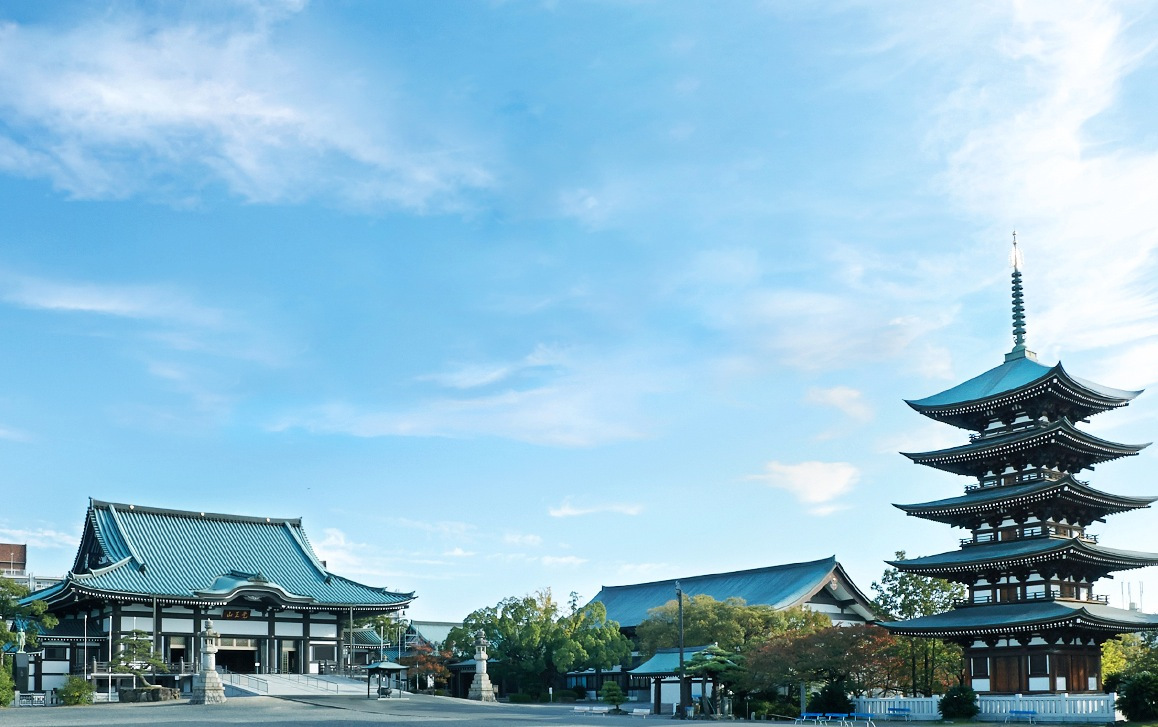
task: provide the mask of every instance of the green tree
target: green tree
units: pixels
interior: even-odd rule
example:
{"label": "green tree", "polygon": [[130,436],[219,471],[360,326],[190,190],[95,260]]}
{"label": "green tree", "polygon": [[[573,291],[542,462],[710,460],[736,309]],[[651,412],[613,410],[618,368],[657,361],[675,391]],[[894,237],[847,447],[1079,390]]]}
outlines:
{"label": "green tree", "polygon": [[617,622],[607,620],[605,606],[598,602],[579,608],[577,594],[571,594],[569,613],[563,614],[550,589],[520,598],[510,597],[502,600],[496,606],[479,609],[467,616],[462,627],[451,629],[447,641],[458,656],[468,658],[474,654],[475,633],[482,631],[490,644],[489,655],[495,662],[491,671],[507,691],[537,690],[540,694],[560,680],[560,675],[568,671],[592,668],[600,670],[627,663],[631,654],[631,643],[620,634]]}
{"label": "green tree", "polygon": [[86,680],[80,677],[74,676],[69,676],[64,686],[59,689],[58,693],[63,704],[72,706],[92,703],[94,690],[92,685]]}
{"label": "green tree", "polygon": [[37,650],[39,633],[55,627],[59,621],[55,617],[47,612],[47,604],[43,601],[38,600],[22,605],[20,600],[29,595],[29,589],[9,578],[0,578],[0,646],[15,646],[17,642],[17,632],[22,626],[25,633],[25,651]]}
{"label": "green tree", "polygon": [[[967,596],[964,586],[943,580],[899,571],[895,568],[888,568],[879,582],[872,583],[871,589],[877,594],[874,604],[878,611],[896,620],[906,620],[943,612],[952,608],[954,602]],[[930,696],[940,693],[963,678],[963,652],[959,646],[938,639],[907,636],[900,638],[896,652],[908,663],[908,673],[900,686],[906,694]],[[897,551],[895,560],[905,560],[905,551]]]}
{"label": "green tree", "polygon": [[[823,614],[799,607],[778,610],[766,605],[748,605],[741,597],[718,601],[710,596],[703,594],[684,598],[684,643],[690,645],[717,644],[728,652],[743,651],[778,634],[814,631],[831,626],[831,620]],[[670,648],[678,645],[678,602],[674,599],[664,605],[650,610],[647,619],[637,627],[636,634],[641,652],[646,658],[661,648]]]}
{"label": "green tree", "polygon": [[5,707],[10,706],[14,698],[14,684],[11,671],[12,665],[11,659],[7,657],[3,652],[0,652],[0,707]]}
{"label": "green tree", "polygon": [[137,629],[116,640],[113,658],[110,663],[113,672],[133,674],[149,687],[155,686],[146,678],[146,673],[167,672],[168,666],[158,653],[154,651],[151,639],[147,632]]}
{"label": "green tree", "polygon": [[867,693],[885,691],[893,685],[898,659],[893,650],[896,639],[882,628],[869,625],[856,625],[829,628],[818,632],[779,636],[751,651],[747,659],[749,683],[757,690],[768,692],[782,686],[791,686],[800,682],[839,685],[841,691],[861,696]]}
{"label": "green tree", "polygon": [[613,705],[618,712],[620,705],[624,703],[627,699],[620,686],[615,682],[611,680],[607,680],[602,685],[600,692],[600,697],[601,701]]}
{"label": "green tree", "polygon": [[551,660],[558,673],[594,668],[598,672],[619,665],[627,665],[631,659],[632,644],[620,631],[618,622],[607,620],[605,604],[597,601],[578,607],[578,595],[573,592],[570,599],[570,612],[558,620],[551,651]]}
{"label": "green tree", "polygon": [[408,654],[399,661],[410,669],[408,671],[423,682],[415,687],[420,690],[425,688],[425,682],[430,679],[436,687],[445,686],[450,673],[447,665],[453,656],[449,649],[436,649],[423,641],[413,645]]}
{"label": "green tree", "polygon": [[1130,677],[1143,671],[1158,674],[1158,634],[1151,632],[1121,634],[1102,643],[1102,661],[1103,687],[1108,691],[1116,691],[1121,682]]}

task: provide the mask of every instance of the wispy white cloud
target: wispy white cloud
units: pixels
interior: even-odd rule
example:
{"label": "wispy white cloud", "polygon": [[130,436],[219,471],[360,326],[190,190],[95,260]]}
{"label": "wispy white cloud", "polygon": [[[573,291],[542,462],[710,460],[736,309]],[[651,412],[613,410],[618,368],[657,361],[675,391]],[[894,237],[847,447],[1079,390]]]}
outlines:
{"label": "wispy white cloud", "polygon": [[31,436],[26,432],[0,424],[0,439],[16,442],[28,442],[32,440]]}
{"label": "wispy white cloud", "polygon": [[1148,101],[1136,98],[1154,85],[1154,18],[1147,8],[1126,4],[1069,2],[1048,4],[1020,3],[961,9],[970,22],[952,22],[947,41],[933,46],[913,32],[898,38],[898,45],[934,67],[952,68],[954,90],[934,107],[926,148],[946,163],[939,188],[965,212],[982,223],[986,250],[1007,246],[1011,229],[1018,229],[1024,255],[1030,345],[1050,359],[1066,351],[1105,351],[1106,355],[1145,358],[1158,334],[1158,291],[1152,283],[1158,274],[1158,210],[1145,193],[1158,173],[1158,155],[1148,134],[1131,131],[1149,126]]}
{"label": "wispy white cloud", "polygon": [[810,388],[805,395],[804,400],[808,403],[836,408],[850,418],[860,422],[867,422],[873,418],[873,412],[870,406],[865,402],[862,394],[859,390],[843,386],[826,388]]}
{"label": "wispy white cloud", "polygon": [[534,534],[506,533],[503,537],[503,542],[510,545],[531,546],[538,546],[542,544],[542,537]]}
{"label": "wispy white cloud", "polygon": [[573,517],[604,513],[610,513],[634,516],[643,512],[643,506],[636,503],[603,503],[576,505],[567,497],[561,505],[548,509],[549,515],[553,517]]}
{"label": "wispy white cloud", "polygon": [[28,529],[24,528],[0,527],[0,539],[9,542],[25,544],[33,548],[56,549],[74,550],[80,538],[80,532],[64,532],[49,528]]}
{"label": "wispy white cloud", "polygon": [[466,551],[460,547],[456,547],[443,554],[448,557],[460,558],[463,557],[471,557],[477,554],[472,551]]}
{"label": "wispy white cloud", "polygon": [[152,285],[123,285],[71,282],[0,272],[0,299],[23,308],[62,312],[85,313],[133,319],[157,320],[203,327],[217,327],[227,320],[227,314],[220,309],[196,303],[184,292],[171,287]]}
{"label": "wispy white cloud", "polygon": [[58,188],[77,198],[104,199],[146,195],[182,205],[217,183],[250,202],[273,202],[334,195],[347,204],[421,209],[456,207],[462,191],[491,184],[485,165],[468,151],[473,143],[433,116],[413,125],[399,121],[418,102],[382,92],[380,86],[398,85],[391,78],[363,79],[329,55],[305,55],[302,47],[281,42],[277,30],[302,7],[284,3],[272,14],[268,4],[237,4],[231,16],[215,12],[201,20],[195,11],[169,18],[164,11],[134,13],[123,9],[64,26],[5,24],[0,27],[0,114],[8,133],[0,136],[0,169],[25,176],[47,178]]}
{"label": "wispy white cloud", "polygon": [[787,491],[798,501],[808,506],[811,513],[819,515],[828,514],[840,507],[834,501],[841,496],[850,493],[860,478],[860,470],[851,463],[811,461],[792,464],[770,461],[765,466],[765,473],[751,476],[747,479],[764,482],[771,487]]}
{"label": "wispy white cloud", "polygon": [[671,383],[665,368],[647,368],[637,355],[578,356],[541,348],[511,368],[523,370],[536,369],[536,375],[512,381],[501,390],[430,399],[404,410],[375,410],[338,401],[283,415],[268,425],[273,432],[299,428],[313,432],[368,437],[414,436],[466,437],[493,436],[546,445],[584,448],[611,442],[647,437],[649,424],[641,411],[641,399],[652,393],[666,389]]}
{"label": "wispy white cloud", "polygon": [[579,566],[589,561],[587,559],[576,556],[544,556],[539,559],[542,565],[548,567],[571,566]]}

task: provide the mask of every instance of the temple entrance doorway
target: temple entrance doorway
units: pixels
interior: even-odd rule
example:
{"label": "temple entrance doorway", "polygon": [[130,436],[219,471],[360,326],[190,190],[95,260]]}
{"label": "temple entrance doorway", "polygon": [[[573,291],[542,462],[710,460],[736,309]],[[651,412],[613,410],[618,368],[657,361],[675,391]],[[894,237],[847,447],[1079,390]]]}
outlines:
{"label": "temple entrance doorway", "polygon": [[223,637],[220,641],[219,650],[216,656],[216,664],[234,673],[252,674],[257,672],[258,658],[258,645],[256,639],[234,638]]}

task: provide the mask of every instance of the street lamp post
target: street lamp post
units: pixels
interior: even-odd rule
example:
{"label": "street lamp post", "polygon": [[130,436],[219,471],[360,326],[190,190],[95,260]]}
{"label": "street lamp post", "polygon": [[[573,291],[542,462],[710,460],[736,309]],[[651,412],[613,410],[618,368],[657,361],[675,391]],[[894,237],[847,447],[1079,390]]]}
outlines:
{"label": "street lamp post", "polygon": [[679,667],[679,698],[680,704],[679,715],[679,719],[685,719],[687,706],[685,691],[685,665],[684,642],[683,602],[683,592],[678,580],[675,584],[677,597],[678,625]]}

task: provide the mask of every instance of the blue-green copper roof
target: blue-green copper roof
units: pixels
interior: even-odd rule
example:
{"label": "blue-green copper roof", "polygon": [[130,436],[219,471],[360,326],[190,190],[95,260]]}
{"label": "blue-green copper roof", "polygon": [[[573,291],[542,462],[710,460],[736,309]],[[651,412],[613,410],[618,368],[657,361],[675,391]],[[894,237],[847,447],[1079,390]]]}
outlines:
{"label": "blue-green copper roof", "polygon": [[1158,565],[1158,554],[1109,548],[1074,538],[1048,537],[1036,537],[986,544],[970,545],[957,550],[923,557],[887,562],[901,570],[913,572],[934,571],[945,573],[963,570],[973,571],[982,564],[997,563],[1013,560],[1047,560],[1063,553],[1070,558],[1080,557],[1084,559],[1103,562],[1113,570],[1154,565]]}
{"label": "blue-green copper roof", "polygon": [[81,546],[72,570],[60,584],[28,597],[54,601],[79,593],[152,597],[222,604],[244,595],[264,597],[291,607],[315,608],[325,606],[390,609],[404,606],[413,599],[413,593],[399,593],[358,583],[329,572],[316,557],[298,519],[264,518],[171,510],[91,501]]}
{"label": "blue-green copper roof", "polygon": [[[629,670],[632,675],[639,676],[657,676],[678,674],[679,668],[679,648],[672,648],[660,649],[649,659],[633,669]],[[709,648],[709,644],[684,648],[684,657],[685,667],[690,660],[691,655],[699,651]]]}
{"label": "blue-green copper roof", "polygon": [[[686,598],[705,594],[719,601],[734,597],[742,598],[748,605],[767,605],[777,609],[799,605],[826,583],[838,565],[834,556],[820,560],[726,573],[696,576],[678,579]],[[649,610],[676,600],[675,579],[640,584],[619,586],[604,586],[592,600],[601,602],[606,606],[608,620],[616,621],[623,627],[635,627],[647,619]]]}
{"label": "blue-green copper roof", "polygon": [[878,624],[895,633],[935,635],[960,633],[981,636],[1014,631],[1027,631],[1063,623],[1095,629],[1119,632],[1158,629],[1158,615],[1115,608],[1106,605],[1086,602],[1060,600],[1056,601],[1029,601],[1006,604],[961,607],[937,614],[904,621],[882,622]]}
{"label": "blue-green copper roof", "polygon": [[1044,499],[1034,497],[1057,491],[1064,491],[1099,503],[1110,512],[1146,507],[1158,498],[1154,496],[1128,496],[1109,493],[1095,489],[1067,474],[1056,480],[1043,479],[1021,484],[979,488],[962,495],[923,503],[905,504],[895,504],[894,506],[910,513],[929,510],[976,509],[984,510],[998,502],[1028,499]]}
{"label": "blue-green copper roof", "polygon": [[1101,398],[1117,401],[1130,401],[1141,392],[1122,390],[1104,386],[1069,374],[1060,363],[1052,367],[1046,366],[1029,357],[1015,357],[996,367],[951,388],[923,399],[906,401],[911,406],[918,409],[946,407],[992,398],[1024,388],[1055,374],[1063,376]]}

